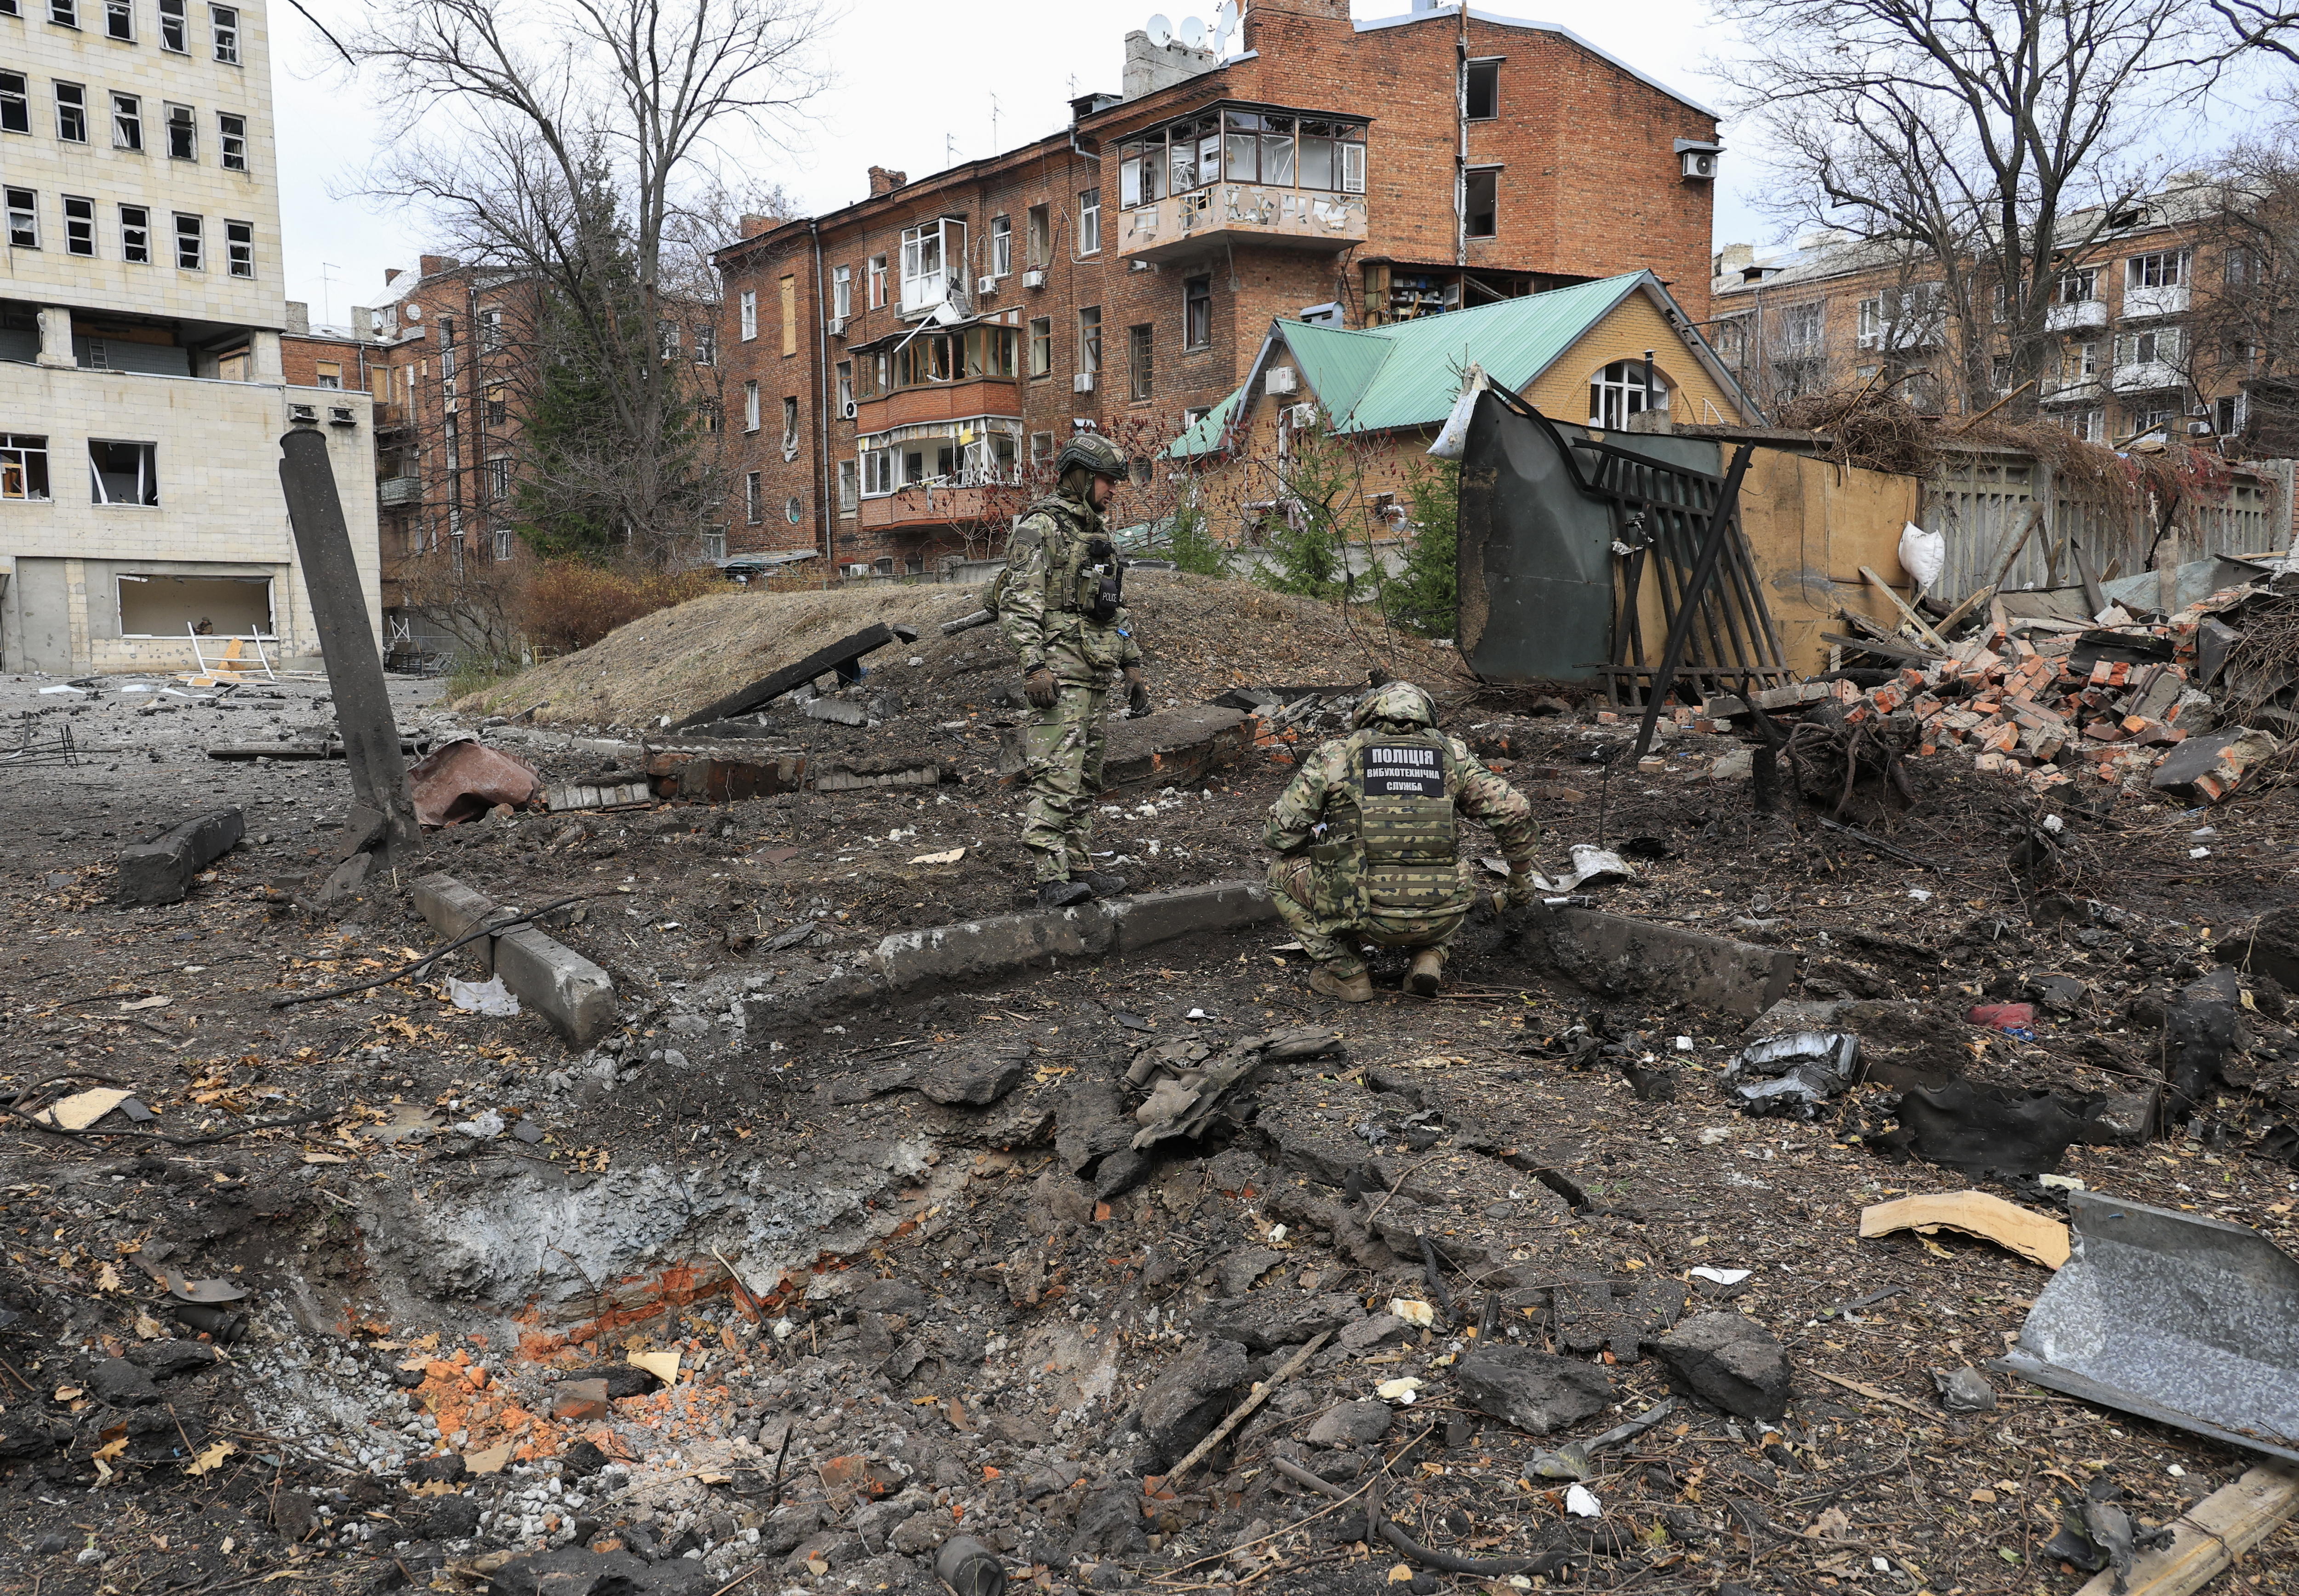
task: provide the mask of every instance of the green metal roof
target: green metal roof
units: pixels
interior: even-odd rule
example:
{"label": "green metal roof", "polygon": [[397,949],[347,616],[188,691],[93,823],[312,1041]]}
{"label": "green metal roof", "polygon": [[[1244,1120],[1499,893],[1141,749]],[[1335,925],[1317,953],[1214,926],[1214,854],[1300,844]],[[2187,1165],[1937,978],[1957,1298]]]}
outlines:
{"label": "green metal roof", "polygon": [[[1257,377],[1281,340],[1336,432],[1364,432],[1440,425],[1454,408],[1468,365],[1480,365],[1494,384],[1521,392],[1627,298],[1644,285],[1666,299],[1665,291],[1649,273],[1637,272],[1520,297],[1473,309],[1356,330],[1284,320],[1275,323],[1255,366]],[[1232,393],[1172,445],[1173,458],[1190,458],[1218,450],[1251,383]]]}

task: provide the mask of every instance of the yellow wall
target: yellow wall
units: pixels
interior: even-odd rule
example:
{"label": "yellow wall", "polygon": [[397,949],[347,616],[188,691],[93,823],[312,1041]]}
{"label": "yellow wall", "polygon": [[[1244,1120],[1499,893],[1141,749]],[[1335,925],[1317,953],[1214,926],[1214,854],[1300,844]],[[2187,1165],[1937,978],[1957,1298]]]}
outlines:
{"label": "yellow wall", "polygon": [[1670,391],[1672,422],[1697,425],[1750,424],[1756,418],[1743,414],[1647,296],[1639,292],[1631,294],[1523,391],[1524,397],[1552,419],[1578,424],[1589,421],[1589,382],[1604,366],[1616,360],[1642,360],[1645,350],[1654,350],[1656,369]]}

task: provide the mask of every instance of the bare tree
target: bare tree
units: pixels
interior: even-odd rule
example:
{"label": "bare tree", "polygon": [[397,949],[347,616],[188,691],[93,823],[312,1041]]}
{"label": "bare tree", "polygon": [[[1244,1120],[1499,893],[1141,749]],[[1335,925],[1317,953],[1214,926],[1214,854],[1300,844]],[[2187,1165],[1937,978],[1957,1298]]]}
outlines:
{"label": "bare tree", "polygon": [[2196,75],[2178,66],[2199,29],[2202,0],[1719,0],[1721,13],[1742,25],[1749,53],[1720,67],[1780,152],[1781,211],[1878,241],[1898,241],[1923,257],[1939,287],[1904,304],[1926,328],[1935,310],[1954,331],[1940,339],[1968,409],[1991,401],[1996,354],[2008,355],[2011,387],[2041,376],[2050,347],[2045,331],[2062,253],[2080,252],[2129,201],[2155,185],[2160,161],[2145,154],[2148,121],[2193,93]]}
{"label": "bare tree", "polygon": [[825,80],[814,59],[827,15],[819,0],[574,0],[549,7],[526,0],[373,0],[349,54],[378,76],[417,136],[395,145],[379,164],[376,192],[426,209],[469,264],[508,273],[536,288],[533,350],[544,383],[565,378],[560,398],[582,423],[549,460],[529,459],[521,487],[530,507],[557,486],[659,561],[723,519],[723,492],[708,460],[715,393],[699,392],[687,331],[718,293],[701,245],[730,192],[718,173],[733,139],[782,140]]}
{"label": "bare tree", "polygon": [[2220,269],[2199,277],[2187,323],[2180,366],[2196,392],[2226,391],[2232,382],[2242,392],[2242,450],[2256,458],[2284,457],[2299,448],[2299,128],[2287,125],[2265,140],[2237,146],[2222,159],[2211,204],[2200,211],[2195,226],[2197,245],[2217,260]]}

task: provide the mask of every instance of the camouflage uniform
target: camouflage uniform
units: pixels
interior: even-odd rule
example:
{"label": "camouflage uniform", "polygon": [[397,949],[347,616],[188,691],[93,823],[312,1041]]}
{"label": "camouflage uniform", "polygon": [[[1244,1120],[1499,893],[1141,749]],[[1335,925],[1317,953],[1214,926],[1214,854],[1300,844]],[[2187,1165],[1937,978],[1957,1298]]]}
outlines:
{"label": "camouflage uniform", "polygon": [[1460,741],[1437,730],[1428,697],[1409,683],[1393,683],[1371,693],[1357,710],[1352,735],[1324,743],[1302,765],[1268,814],[1264,841],[1280,853],[1267,875],[1276,909],[1313,961],[1336,978],[1361,977],[1365,968],[1358,943],[1442,951],[1456,934],[1475,898],[1471,865],[1457,846],[1457,813],[1481,822],[1490,830],[1515,879],[1529,876],[1538,829],[1524,797],[1483,766]]}
{"label": "camouflage uniform", "polygon": [[1056,703],[1034,713],[1026,731],[1026,762],[1019,778],[1026,791],[1021,840],[1033,856],[1034,881],[1066,881],[1090,870],[1093,801],[1101,790],[1108,689],[1115,677],[1143,658],[1122,605],[1102,621],[1093,616],[1101,568],[1114,568],[1114,555],[1098,561],[1088,544],[1107,538],[1101,516],[1090,503],[1058,493],[1034,502],[1010,536],[1006,573],[998,601],[1000,629],[1019,655],[1025,675],[1042,666],[1057,680]]}

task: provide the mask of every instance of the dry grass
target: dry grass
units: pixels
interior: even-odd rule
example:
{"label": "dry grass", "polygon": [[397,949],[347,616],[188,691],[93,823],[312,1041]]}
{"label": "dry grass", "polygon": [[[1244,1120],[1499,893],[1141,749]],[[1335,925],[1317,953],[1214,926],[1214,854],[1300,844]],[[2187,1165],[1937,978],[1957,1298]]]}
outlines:
{"label": "dry grass", "polygon": [[623,625],[668,608],[724,590],[727,584],[715,568],[628,572],[569,560],[546,562],[527,576],[518,600],[522,630],[532,643],[552,653],[567,653],[589,647]]}
{"label": "dry grass", "polygon": [[[459,711],[517,715],[532,708],[537,724],[639,727],[667,715],[677,718],[875,622],[909,624],[923,634],[910,650],[935,666],[959,656],[1006,657],[1008,650],[993,628],[979,628],[945,640],[938,624],[980,608],[983,587],[937,584],[862,586],[793,592],[734,591],[690,601],[627,624],[589,648],[542,665],[456,703]],[[1197,701],[1239,684],[1355,684],[1376,666],[1443,691],[1471,685],[1453,650],[1380,627],[1377,616],[1341,615],[1330,606],[1271,592],[1248,583],[1174,573],[1134,573],[1127,594],[1156,697]]]}

